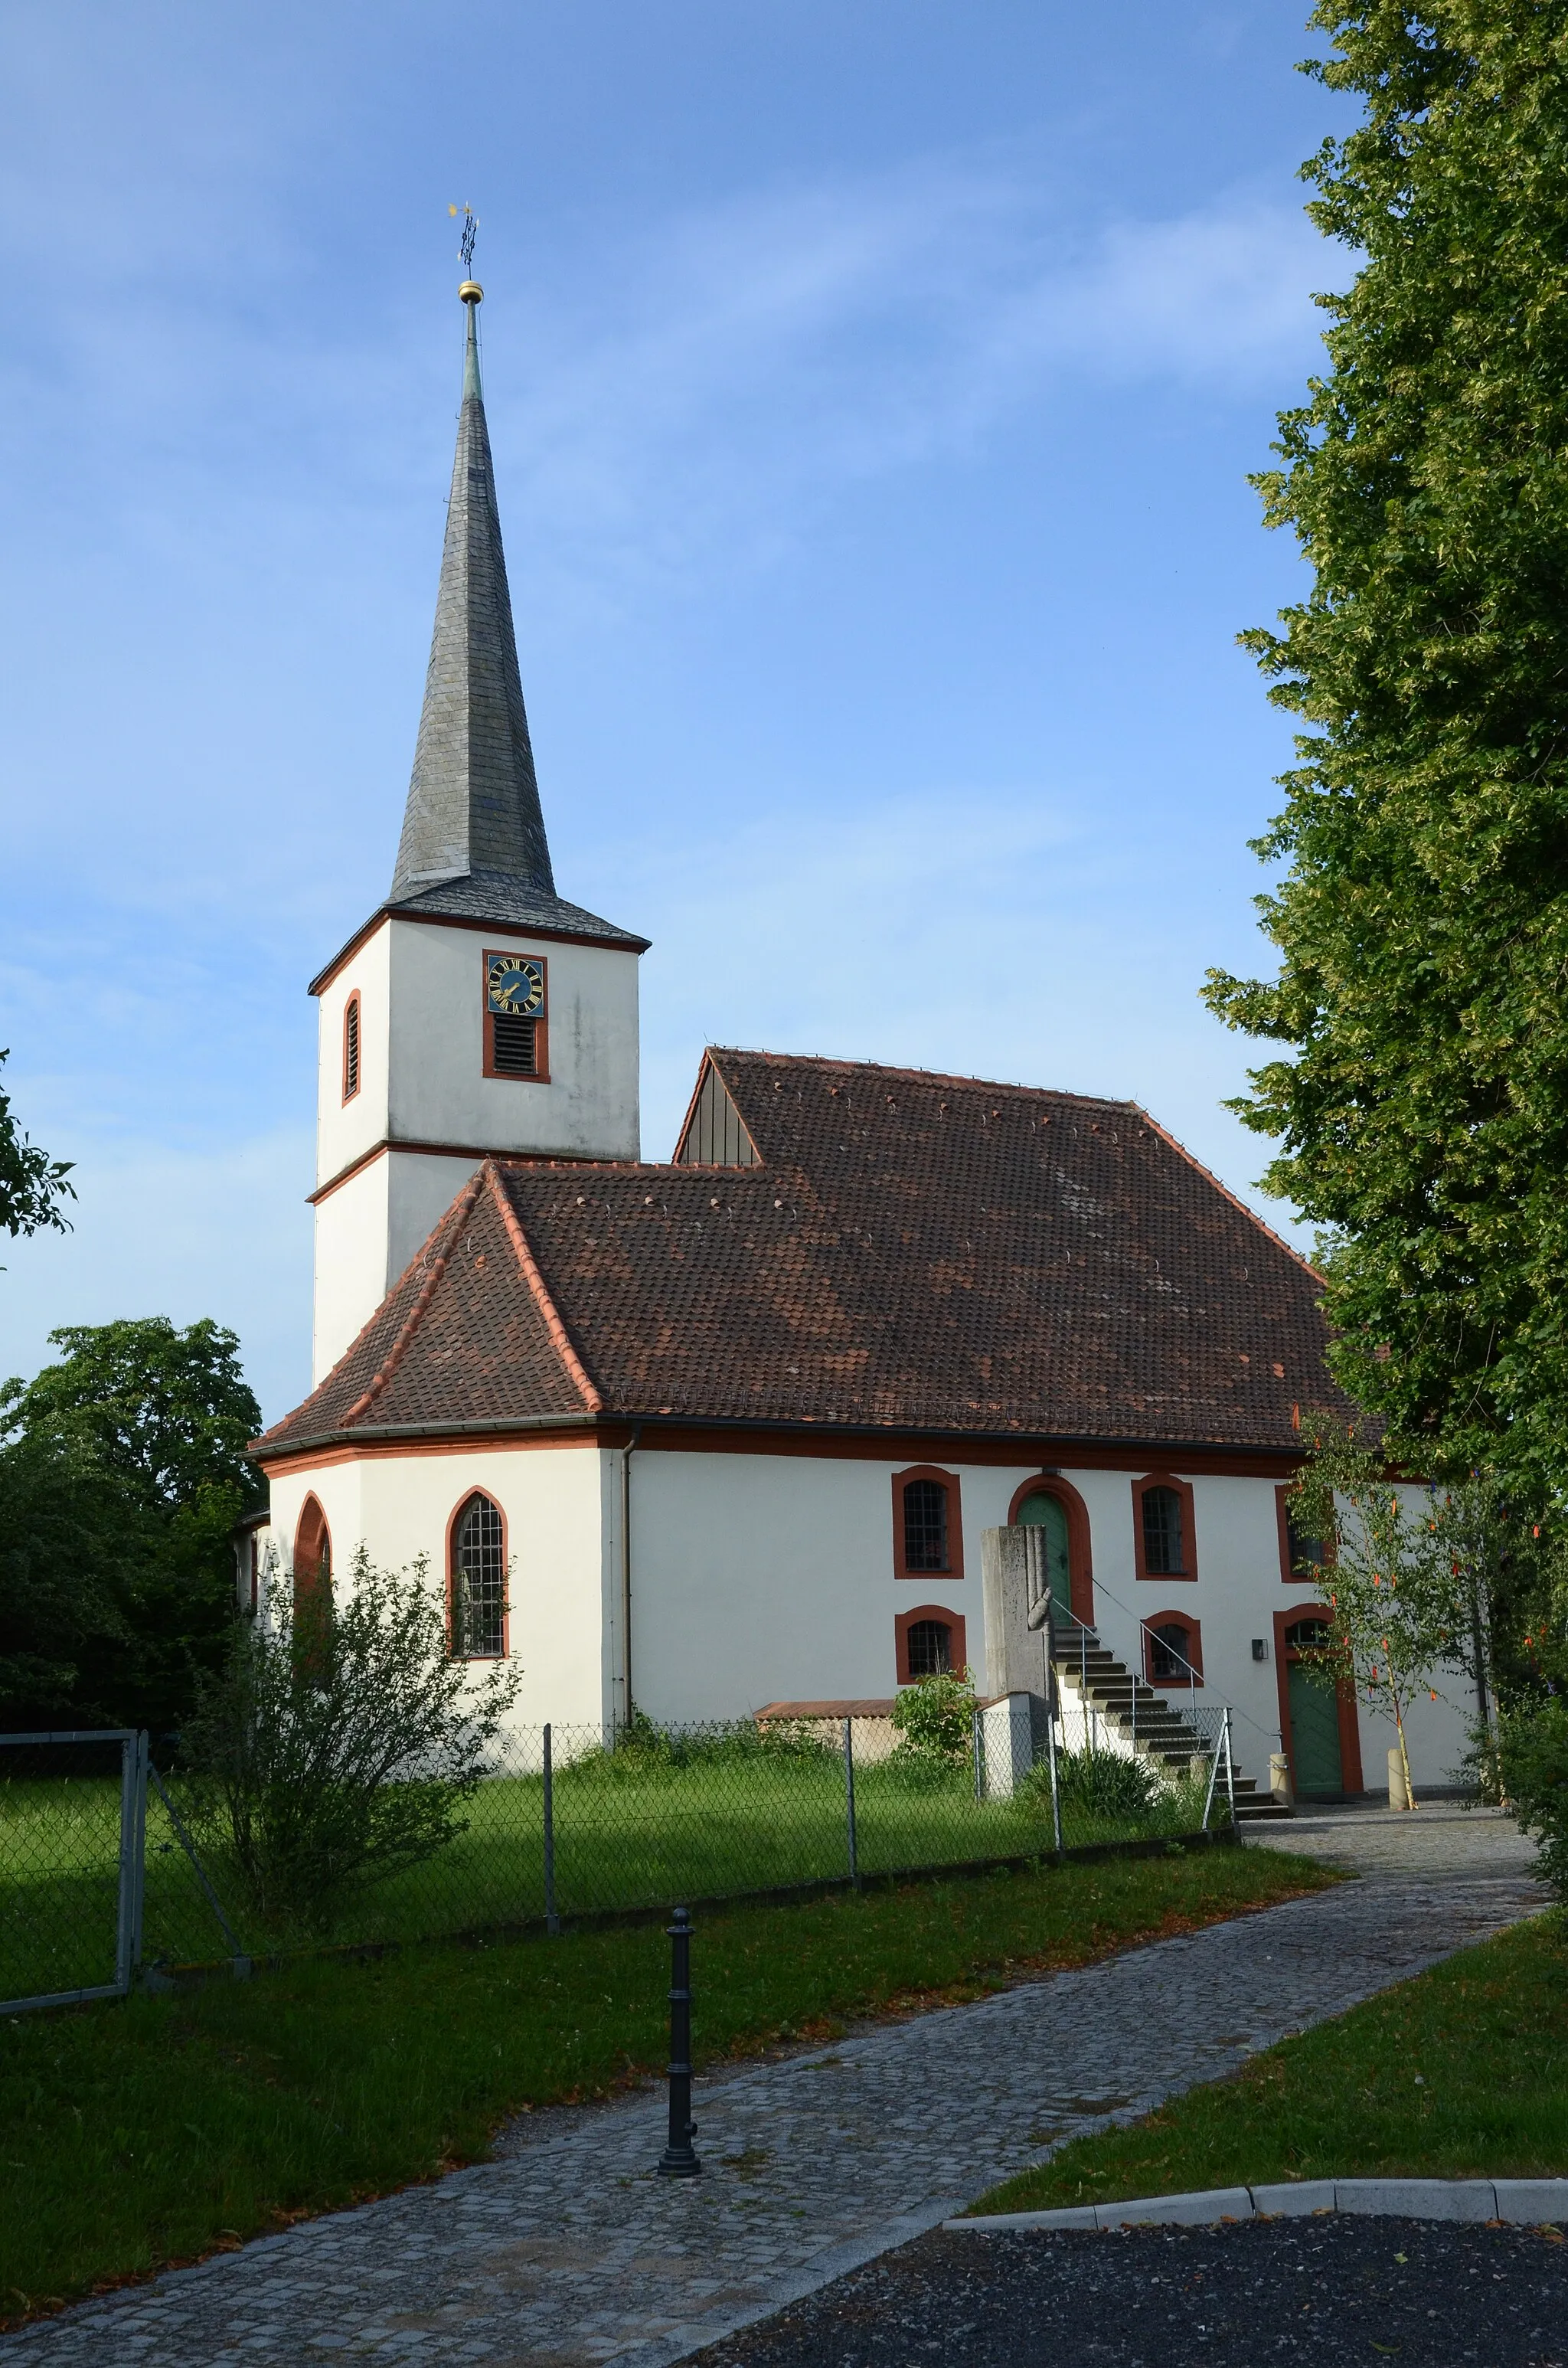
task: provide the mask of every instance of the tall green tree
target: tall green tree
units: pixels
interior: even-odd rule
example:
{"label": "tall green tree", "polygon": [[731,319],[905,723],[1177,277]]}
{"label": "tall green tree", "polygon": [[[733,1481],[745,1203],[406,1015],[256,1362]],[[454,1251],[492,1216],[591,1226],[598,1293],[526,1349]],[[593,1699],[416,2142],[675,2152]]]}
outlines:
{"label": "tall green tree", "polygon": [[236,1336],[207,1319],[179,1330],[165,1317],[58,1329],[50,1338],[64,1354],[28,1383],[14,1380],[0,1389],[0,1717],[13,1726],[71,1723],[147,1725],[163,1737],[178,1729],[193,1705],[199,1679],[220,1668],[233,1611],[233,1524],[258,1492],[243,1444],[260,1429],[260,1409],[242,1374]]}
{"label": "tall green tree", "polygon": [[1273,982],[1210,973],[1210,1004],[1232,1025],[1284,1048],[1253,1073],[1243,1117],[1279,1144],[1265,1180],[1321,1224],[1338,1379],[1386,1421],[1391,1449],[1429,1474],[1492,1464],[1528,1487],[1568,1481],[1568,0],[1423,0],[1422,6],[1322,0],[1311,21],[1330,38],[1331,55],[1305,70],[1364,103],[1363,121],[1304,166],[1318,227],[1361,259],[1347,293],[1325,299],[1327,370],[1280,423],[1279,467],[1258,477],[1268,525],[1292,529],[1313,572],[1310,594],[1248,641],[1279,704],[1303,720],[1283,810],[1257,850],[1285,871],[1259,908],[1280,961]]}

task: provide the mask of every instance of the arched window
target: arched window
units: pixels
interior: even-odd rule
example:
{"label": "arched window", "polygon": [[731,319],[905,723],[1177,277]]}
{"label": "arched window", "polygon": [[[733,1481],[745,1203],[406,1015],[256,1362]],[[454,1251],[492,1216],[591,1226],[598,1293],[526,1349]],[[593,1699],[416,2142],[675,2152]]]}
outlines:
{"label": "arched window", "polygon": [[306,1499],[297,1525],[293,1560],[293,1609],[296,1626],[330,1609],[332,1591],[332,1550],[329,1528],[318,1500],[312,1495]]}
{"label": "arched window", "polygon": [[1187,1688],[1196,1679],[1201,1682],[1201,1656],[1199,1624],[1180,1614],[1163,1615],[1149,1622],[1144,1632],[1146,1650],[1146,1674],[1151,1684]]}
{"label": "arched window", "polygon": [[963,1671],[967,1662],[966,1624],[962,1617],[937,1604],[915,1605],[908,1612],[894,1617],[896,1679],[900,1686],[917,1682],[922,1677]]}
{"label": "arched window", "polygon": [[358,1094],[360,1083],[361,1037],[361,1007],[359,992],[356,989],[347,999],[344,1014],[342,1099],[345,1103]]}
{"label": "arched window", "polygon": [[894,1572],[901,1578],[939,1574],[956,1577],[962,1577],[962,1544],[958,1477],[933,1467],[914,1467],[893,1475]]}
{"label": "arched window", "polygon": [[505,1538],[502,1519],[496,1505],[477,1491],[465,1501],[453,1526],[450,1584],[450,1647],[454,1658],[499,1658],[505,1656],[506,1602]]}
{"label": "arched window", "polygon": [[1160,1473],[1133,1483],[1137,1577],[1141,1579],[1176,1577],[1191,1580],[1198,1577],[1193,1525],[1193,1493],[1189,1484]]}
{"label": "arched window", "polygon": [[952,1668],[952,1634],[950,1623],[926,1619],[912,1622],[907,1633],[908,1672],[914,1680],[926,1676],[949,1673]]}

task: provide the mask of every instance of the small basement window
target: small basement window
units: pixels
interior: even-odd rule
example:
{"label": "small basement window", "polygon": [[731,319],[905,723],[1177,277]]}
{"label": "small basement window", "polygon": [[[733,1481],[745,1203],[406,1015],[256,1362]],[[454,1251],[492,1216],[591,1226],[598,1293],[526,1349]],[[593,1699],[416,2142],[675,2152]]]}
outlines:
{"label": "small basement window", "polygon": [[1174,1619],[1154,1623],[1148,1632],[1150,1674],[1153,1680],[1188,1682],[1193,1672],[1188,1665],[1196,1662],[1191,1632],[1185,1622]]}
{"label": "small basement window", "polygon": [[920,1620],[911,1623],[907,1632],[906,1647],[909,1674],[912,1681],[925,1677],[949,1673],[952,1668],[952,1631],[948,1623],[933,1620]]}

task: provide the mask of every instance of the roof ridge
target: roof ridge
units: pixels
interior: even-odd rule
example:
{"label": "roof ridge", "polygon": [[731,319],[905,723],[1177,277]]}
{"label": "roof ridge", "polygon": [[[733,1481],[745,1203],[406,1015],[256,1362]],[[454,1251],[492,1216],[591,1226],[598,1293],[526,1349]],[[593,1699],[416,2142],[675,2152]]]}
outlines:
{"label": "roof ridge", "polygon": [[705,1057],[717,1059],[726,1056],[759,1060],[785,1067],[839,1068],[877,1073],[937,1085],[972,1087],[979,1090],[1013,1093],[1079,1102],[1086,1106],[1137,1110],[1141,1107],[1132,1098],[1081,1094],[1071,1089],[916,1068],[896,1064],[844,1056],[795,1054],[771,1052],[762,1047],[705,1046]]}
{"label": "roof ridge", "polygon": [[[353,1403],[341,1418],[341,1428],[349,1429],[366,1412],[386,1385],[401,1361],[447,1269],[447,1255],[444,1248],[436,1257],[427,1272],[425,1282],[381,1365],[360,1397]],[[478,1174],[469,1179],[449,1211],[447,1223],[458,1230],[470,1214],[482,1180]]]}
{"label": "roof ridge", "polygon": [[502,1185],[499,1163],[488,1158],[481,1170],[507,1232],[526,1280],[554,1345],[591,1414],[603,1411],[604,1400],[587,1372],[569,1336],[535,1259],[520,1223]]}

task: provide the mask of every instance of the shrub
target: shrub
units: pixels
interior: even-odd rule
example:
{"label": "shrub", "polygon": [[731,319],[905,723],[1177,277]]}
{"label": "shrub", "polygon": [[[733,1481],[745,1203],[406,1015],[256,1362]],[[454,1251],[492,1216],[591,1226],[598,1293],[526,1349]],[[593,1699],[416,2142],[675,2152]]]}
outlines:
{"label": "shrub", "polygon": [[449,1656],[443,1614],[422,1558],[406,1572],[379,1571],[358,1549],[343,1594],[296,1623],[284,1589],[278,1590],[268,1622],[236,1623],[223,1676],[210,1686],[185,1738],[186,1758],[198,1782],[199,1817],[224,1841],[263,1925],[320,1934],[354,1890],[426,1859],[467,1827],[460,1811],[482,1780],[503,1715],[516,1696],[520,1672],[503,1664],[478,1679]]}
{"label": "shrub", "polygon": [[1561,1902],[1568,1905],[1568,1699],[1554,1693],[1502,1717],[1499,1759],[1504,1787],[1523,1830],[1539,1839],[1539,1873]]}
{"label": "shrub", "polygon": [[967,1671],[927,1676],[900,1692],[892,1713],[892,1723],[901,1734],[894,1758],[908,1756],[940,1766],[959,1765],[967,1759],[971,1750],[976,1699]]}
{"label": "shrub", "polygon": [[[1146,1761],[1105,1750],[1059,1751],[1056,1761],[1059,1795],[1064,1809],[1074,1809],[1085,1816],[1110,1821],[1142,1823],[1152,1821],[1165,1796],[1157,1776]],[[1050,1769],[1043,1758],[1030,1772],[1030,1782],[1049,1798]]]}

